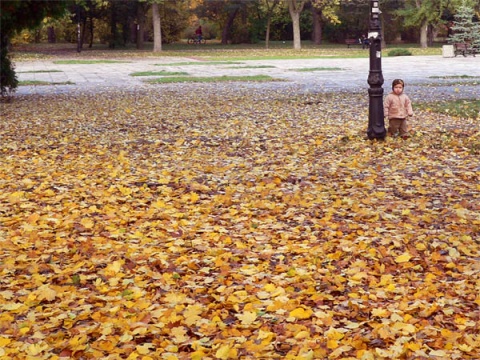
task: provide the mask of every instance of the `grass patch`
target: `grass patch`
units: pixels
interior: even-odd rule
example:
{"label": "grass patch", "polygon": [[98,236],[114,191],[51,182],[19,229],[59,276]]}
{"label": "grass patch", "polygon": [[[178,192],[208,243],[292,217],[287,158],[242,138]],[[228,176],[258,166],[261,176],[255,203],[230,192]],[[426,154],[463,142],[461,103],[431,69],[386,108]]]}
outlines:
{"label": "grass patch", "polygon": [[74,83],[69,81],[63,82],[52,82],[36,80],[27,80],[23,81],[19,81],[19,86],[27,86],[36,85],[34,86],[41,85],[72,85],[76,83]]}
{"label": "grass patch", "polygon": [[453,81],[439,82],[419,83],[415,83],[416,86],[440,87],[443,86],[475,86],[480,85],[480,80],[471,80],[469,81]]}
{"label": "grass patch", "polygon": [[182,66],[197,65],[195,66],[202,65],[228,65],[243,64],[243,62],[227,61],[193,61],[191,62],[180,62],[161,64],[154,64],[157,66]]}
{"label": "grass patch", "polygon": [[443,101],[422,103],[418,103],[417,106],[419,109],[448,115],[453,116],[465,118],[480,119],[480,100],[464,99],[457,99],[459,100]]}
{"label": "grass patch", "polygon": [[326,49],[318,50],[309,49],[295,50],[285,49],[283,50],[273,50],[267,51],[259,50],[246,52],[238,51],[222,54],[218,52],[214,54],[203,54],[202,58],[218,57],[222,57],[236,61],[263,60],[271,60],[273,61],[280,60],[317,59],[324,58],[364,58],[369,57],[360,51],[353,50],[351,53],[346,53],[341,50],[339,51],[334,50],[326,51]]}
{"label": "grass patch", "polygon": [[200,83],[223,82],[235,82],[250,81],[259,82],[276,81],[280,80],[264,75],[257,75],[255,76],[227,76],[205,77],[191,77],[185,76],[160,78],[156,79],[146,80],[146,82],[154,84],[157,83],[184,83],[188,82],[195,83]]}
{"label": "grass patch", "polygon": [[30,71],[20,71],[16,73],[53,73],[64,72],[60,70],[32,70]]}
{"label": "grass patch", "polygon": [[[223,45],[218,42],[210,41],[205,45],[193,48],[184,41],[171,44],[165,44],[162,48],[162,56],[177,57],[188,57],[209,62],[223,62],[232,64],[232,61],[257,60],[279,60],[317,58],[369,58],[369,51],[361,49],[348,49],[343,43],[339,44],[325,42],[320,45],[316,45],[309,41],[302,41],[302,50],[294,50],[292,41],[271,41],[267,50],[264,41],[257,44],[247,44]],[[76,63],[80,63],[77,57],[76,46],[70,44],[59,43],[55,44],[28,44],[17,46],[13,52],[14,57],[18,61],[33,59],[50,59],[61,56],[63,60],[67,57]],[[100,59],[118,59],[147,58],[158,59],[159,54],[153,52],[153,43],[145,43],[145,50],[138,50],[133,43],[119,49],[110,49],[104,44],[94,44],[92,49],[82,49],[82,60],[102,61]],[[394,48],[408,49],[414,56],[431,55],[442,55],[442,43],[436,43],[433,47],[422,48],[417,44],[388,44],[384,52]]]}
{"label": "grass patch", "polygon": [[412,54],[412,53],[409,49],[401,48],[396,48],[398,49],[393,49],[388,52],[388,56],[411,56]]}
{"label": "grass patch", "polygon": [[110,60],[57,60],[52,63],[59,64],[95,64],[108,63],[106,64],[113,63],[130,63],[130,61]]}
{"label": "grass patch", "polygon": [[314,68],[308,68],[296,69],[292,69],[291,71],[303,72],[307,72],[324,71],[335,71],[346,70],[341,68],[335,67],[316,67]]}
{"label": "grass patch", "polygon": [[238,67],[238,66],[233,67],[233,66],[228,68],[233,68],[237,69],[241,68],[242,69],[249,69],[247,68],[256,69],[272,68],[276,68],[276,66],[270,65],[248,65],[246,66],[242,66]]}
{"label": "grass patch", "polygon": [[177,72],[165,71],[161,70],[163,71],[153,71],[137,72],[131,73],[130,76],[171,76],[188,75],[188,73],[186,72]]}
{"label": "grass patch", "polygon": [[428,78],[439,79],[471,79],[480,78],[480,76],[461,75],[460,75],[455,75],[451,76],[431,76]]}

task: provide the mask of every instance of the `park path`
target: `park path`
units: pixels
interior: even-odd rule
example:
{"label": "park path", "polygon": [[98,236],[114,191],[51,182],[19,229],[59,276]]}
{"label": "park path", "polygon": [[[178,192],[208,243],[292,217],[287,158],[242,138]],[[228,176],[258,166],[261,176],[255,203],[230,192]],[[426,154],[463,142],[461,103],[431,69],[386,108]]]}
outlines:
{"label": "park path", "polygon": [[[189,58],[166,57],[129,59],[122,62],[90,64],[58,64],[51,60],[26,61],[15,63],[19,80],[32,80],[59,83],[55,85],[29,86],[20,86],[17,91],[18,95],[37,94],[68,93],[83,91],[101,91],[118,89],[131,90],[162,86],[177,87],[183,84],[156,85],[146,84],[145,77],[133,77],[132,73],[142,71],[183,71],[192,76],[222,76],[268,75],[274,78],[285,80],[281,82],[241,84],[248,87],[277,88],[284,86],[299,92],[362,92],[368,89],[367,79],[369,68],[369,58],[354,58],[342,59],[334,58],[279,60],[249,60],[220,64],[205,63]],[[404,56],[402,57],[383,57],[382,62],[385,92],[390,90],[391,81],[396,78],[403,78],[407,85],[406,91],[410,94],[427,100],[445,97],[464,98],[480,98],[480,57],[465,57],[445,58],[441,56]],[[454,79],[454,77],[467,76],[475,78]],[[198,65],[191,62],[198,61]],[[185,61],[185,65],[178,64]]]}

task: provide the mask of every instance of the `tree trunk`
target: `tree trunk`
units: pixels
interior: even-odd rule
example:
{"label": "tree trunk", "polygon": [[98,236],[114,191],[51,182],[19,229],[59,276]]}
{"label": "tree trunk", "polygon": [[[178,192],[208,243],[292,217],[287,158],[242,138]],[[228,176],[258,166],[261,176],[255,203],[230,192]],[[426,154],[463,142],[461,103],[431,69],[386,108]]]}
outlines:
{"label": "tree trunk", "polygon": [[296,51],[301,49],[301,45],[300,22],[300,13],[302,12],[305,2],[301,0],[288,0],[289,10],[290,15],[292,20],[293,32],[293,47]]}
{"label": "tree trunk", "polygon": [[90,37],[89,42],[89,48],[91,48],[93,47],[94,35],[94,22],[93,15],[90,11],[89,22]]}
{"label": "tree trunk", "polygon": [[35,31],[34,40],[35,43],[40,43],[41,39],[41,33],[40,29],[36,29]]}
{"label": "tree trunk", "polygon": [[275,7],[279,4],[279,0],[274,0],[271,6],[268,0],[266,0],[267,10],[267,17],[266,32],[265,41],[266,49],[270,48],[269,47],[270,34],[271,26],[271,21]]}
{"label": "tree trunk", "polygon": [[114,49],[116,44],[117,31],[116,16],[116,10],[115,1],[111,1],[111,7],[110,12],[111,10],[110,27],[110,36],[109,47],[110,49]]}
{"label": "tree trunk", "polygon": [[381,49],[386,49],[387,47],[387,45],[385,37],[385,25],[384,27],[385,22],[385,18],[382,14],[381,17]]}
{"label": "tree trunk", "polygon": [[421,48],[427,48],[428,46],[427,34],[428,32],[428,24],[427,20],[424,20],[420,28],[420,44]]}
{"label": "tree trunk", "polygon": [[271,22],[271,17],[272,16],[268,15],[266,27],[265,44],[267,50],[269,47],[270,32]]}
{"label": "tree trunk", "polygon": [[161,29],[161,21],[159,11],[159,4],[157,3],[153,3],[152,6],[153,19],[154,35],[154,45],[153,52],[161,52],[162,50]]}
{"label": "tree trunk", "polygon": [[82,29],[80,13],[80,6],[77,5],[77,30],[76,28],[77,34],[77,51],[79,54],[82,50],[82,40],[83,38],[82,33]]}
{"label": "tree trunk", "polygon": [[48,36],[48,43],[56,43],[56,39],[55,28],[53,26],[49,26],[47,30]]}
{"label": "tree trunk", "polygon": [[313,21],[313,39],[312,39],[315,45],[321,45],[322,39],[322,11],[321,9],[317,9],[314,7],[312,7]]}
{"label": "tree trunk", "polygon": [[87,18],[85,17],[82,18],[81,29],[81,33],[80,46],[83,50],[83,44],[85,43],[85,39],[87,24]]}
{"label": "tree trunk", "polygon": [[300,24],[300,14],[297,12],[293,12],[295,13],[291,13],[292,22],[293,30],[293,48],[296,50],[300,50],[301,48]]}
{"label": "tree trunk", "polygon": [[137,22],[136,43],[136,47],[138,50],[142,50],[144,45],[145,20],[145,9],[142,3],[138,3],[137,8]]}
{"label": "tree trunk", "polygon": [[435,29],[433,25],[429,24],[428,26],[427,35],[427,43],[429,47],[433,46],[435,34]]}
{"label": "tree trunk", "polygon": [[239,7],[236,7],[229,15],[226,23],[224,28],[222,32],[222,44],[225,45],[228,43],[228,42],[230,31],[233,25],[234,20],[239,10]]}

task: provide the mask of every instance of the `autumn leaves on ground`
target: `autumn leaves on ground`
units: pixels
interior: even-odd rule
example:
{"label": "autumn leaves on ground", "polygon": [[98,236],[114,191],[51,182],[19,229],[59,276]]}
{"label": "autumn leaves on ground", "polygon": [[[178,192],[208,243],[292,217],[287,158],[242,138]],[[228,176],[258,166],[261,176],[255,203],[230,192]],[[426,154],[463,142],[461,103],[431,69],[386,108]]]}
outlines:
{"label": "autumn leaves on ground", "polygon": [[407,140],[388,138],[384,143],[365,140],[368,105],[364,95],[326,94],[294,95],[284,89],[277,91],[229,85],[191,85],[141,91],[47,96],[20,96],[2,105],[0,173],[0,359],[477,359],[480,346],[479,324],[480,218],[480,145],[478,121],[454,118],[418,111],[413,123],[415,135]]}

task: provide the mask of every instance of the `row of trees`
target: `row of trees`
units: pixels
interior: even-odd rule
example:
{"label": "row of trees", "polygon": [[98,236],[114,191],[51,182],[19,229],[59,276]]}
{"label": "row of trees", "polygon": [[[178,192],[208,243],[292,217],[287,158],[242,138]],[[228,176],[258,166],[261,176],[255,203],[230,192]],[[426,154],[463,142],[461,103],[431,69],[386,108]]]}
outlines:
{"label": "row of trees", "polygon": [[[335,42],[367,33],[369,0],[254,0],[250,1],[238,0],[179,0],[175,1],[157,0],[66,0],[50,2],[63,4],[67,12],[63,18],[45,20],[37,30],[28,36],[40,42],[42,36],[50,41],[60,40],[73,41],[80,41],[80,50],[87,42],[89,47],[95,42],[108,43],[111,48],[131,42],[137,42],[137,46],[141,48],[145,39],[153,41],[155,37],[161,37],[162,43],[176,41],[187,32],[192,32],[193,23],[201,23],[207,31],[207,36],[217,37],[224,43],[244,43],[270,39],[279,40],[294,40],[294,48],[301,47],[300,39],[310,39],[317,45],[324,39]],[[446,35],[448,28],[460,6],[465,4],[480,13],[480,2],[473,0],[380,0],[386,41],[403,40],[411,42],[418,41],[424,48],[431,45],[436,34]],[[14,3],[19,1],[3,0],[2,3]],[[153,31],[155,24],[159,25],[159,32]],[[154,51],[161,51],[161,44]],[[21,1],[26,4],[32,1]]]}
{"label": "row of trees", "polygon": [[[108,43],[110,48],[124,45],[128,42],[136,42],[137,48],[142,49],[145,40],[153,40],[155,52],[162,51],[162,43],[176,41],[187,32],[193,32],[193,27],[201,23],[207,36],[220,38],[223,44],[256,42],[263,39],[268,49],[270,39],[293,40],[294,49],[301,49],[301,40],[310,39],[319,46],[324,39],[338,43],[346,38],[359,37],[368,31],[369,0],[180,0],[174,1],[160,0],[1,0],[1,26],[2,92],[13,71],[8,58],[8,46],[13,36],[24,30],[29,30],[22,35],[41,41],[44,36],[48,41],[65,40],[77,43],[77,50],[81,51],[84,46],[92,46],[94,42]],[[436,34],[449,32],[459,10],[465,8],[470,9],[471,21],[475,28],[480,12],[480,2],[473,0],[379,0],[383,19],[383,39],[388,42],[404,40],[418,41],[423,48],[432,44]]]}

